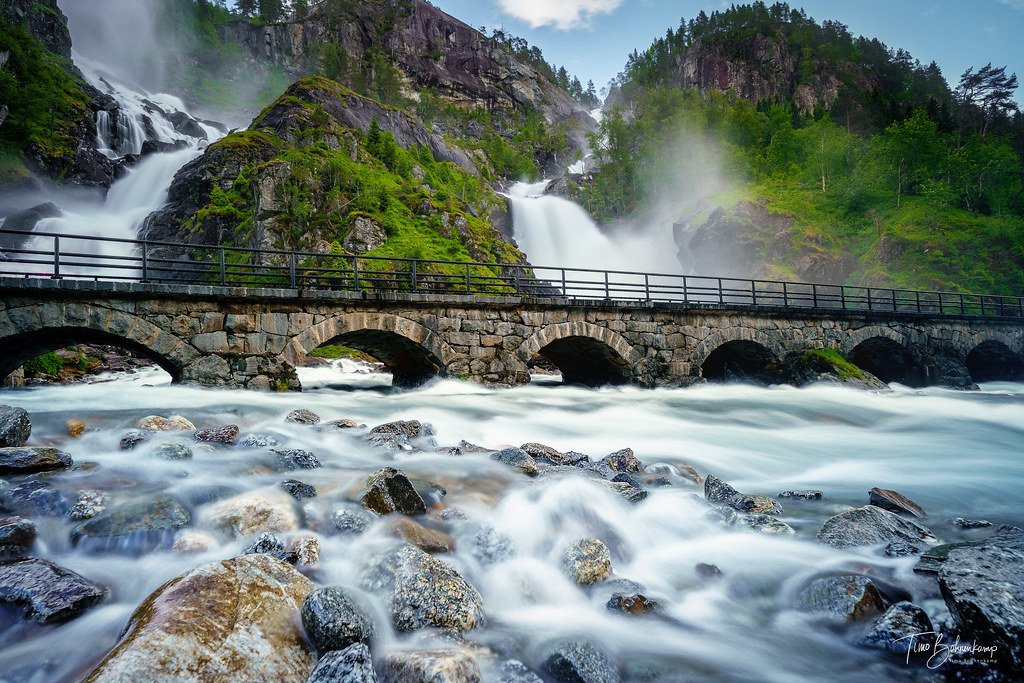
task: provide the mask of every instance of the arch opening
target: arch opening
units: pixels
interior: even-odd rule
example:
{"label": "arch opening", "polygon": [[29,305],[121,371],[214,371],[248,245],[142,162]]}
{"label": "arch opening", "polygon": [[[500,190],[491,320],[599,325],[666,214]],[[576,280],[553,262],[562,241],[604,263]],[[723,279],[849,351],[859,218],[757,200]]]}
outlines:
{"label": "arch opening", "polygon": [[779,360],[774,353],[763,345],[756,342],[745,340],[733,340],[725,343],[715,348],[707,357],[701,367],[701,375],[709,381],[735,381],[769,383],[775,380],[773,369]]}
{"label": "arch opening", "polygon": [[411,389],[436,377],[444,374],[444,364],[430,351],[423,346],[397,333],[381,330],[365,329],[345,333],[325,342],[321,347],[342,346],[354,349],[381,362],[392,376],[391,386]]}
{"label": "arch opening", "polygon": [[966,365],[972,379],[976,382],[1003,381],[1015,381],[1024,380],[1024,360],[1004,343],[992,340],[988,340],[980,343],[969,352],[966,359]]}
{"label": "arch opening", "polygon": [[584,336],[568,336],[552,342],[541,348],[537,353],[538,358],[547,361],[562,373],[562,384],[573,384],[591,387],[628,384],[632,379],[633,374],[629,363],[612,347],[596,339]]}
{"label": "arch opening", "polygon": [[914,388],[925,387],[928,383],[927,369],[918,362],[905,347],[887,337],[875,336],[863,341],[851,350],[847,357],[854,364],[886,383],[895,382]]}
{"label": "arch opening", "polygon": [[170,359],[155,352],[151,348],[127,338],[111,333],[90,328],[59,327],[61,328],[44,328],[13,335],[0,340],[0,384],[16,371],[24,367],[26,363],[49,356],[52,360],[51,353],[72,347],[91,345],[121,349],[136,357],[145,359],[152,362],[168,374],[172,383],[180,382],[183,368]]}

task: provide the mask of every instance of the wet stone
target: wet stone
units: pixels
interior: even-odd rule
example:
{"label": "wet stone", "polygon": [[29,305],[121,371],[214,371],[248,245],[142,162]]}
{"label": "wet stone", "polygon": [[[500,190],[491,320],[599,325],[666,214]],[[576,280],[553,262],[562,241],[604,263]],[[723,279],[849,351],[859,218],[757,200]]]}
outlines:
{"label": "wet stone", "polygon": [[153,432],[146,430],[140,430],[136,429],[127,432],[122,435],[119,441],[119,446],[120,450],[128,451],[133,450],[138,446],[152,438]]}
{"label": "wet stone", "polygon": [[721,569],[717,565],[706,563],[698,563],[695,567],[696,572],[699,577],[706,579],[717,579],[723,576]]}
{"label": "wet stone", "polygon": [[583,539],[567,547],[561,556],[561,567],[563,571],[571,580],[579,585],[590,585],[601,582],[608,578],[611,572],[611,558],[609,550],[604,543],[596,539]]}
{"label": "wet stone", "polygon": [[794,529],[787,524],[767,514],[756,514],[754,515],[740,515],[737,520],[738,524],[757,532],[772,535],[791,535],[795,534]]}
{"label": "wet stone", "polygon": [[385,467],[367,478],[363,494],[361,498],[363,505],[368,509],[381,515],[385,515],[396,512],[408,515],[426,514],[426,506],[423,500],[416,491],[413,485],[405,474],[391,467]]}
{"label": "wet stone", "polygon": [[916,555],[921,552],[921,548],[917,546],[902,542],[897,541],[888,543],[883,550],[885,556],[897,558],[898,557],[904,557]]}
{"label": "wet stone", "polygon": [[642,489],[643,485],[639,478],[631,474],[623,473],[619,473],[610,481],[620,483],[625,483],[636,489]]}
{"label": "wet stone", "polygon": [[71,504],[61,492],[48,483],[33,479],[9,488],[4,492],[4,496],[11,506],[25,514],[60,517],[70,514]]}
{"label": "wet stone", "polygon": [[512,467],[518,471],[529,476],[536,476],[539,470],[535,461],[526,451],[518,448],[507,448],[490,454],[490,459]]}
{"label": "wet stone", "polygon": [[362,510],[351,505],[343,505],[335,508],[331,514],[331,522],[335,530],[342,534],[360,534],[367,530],[372,523],[372,519]]}
{"label": "wet stone", "polygon": [[15,447],[0,448],[0,474],[24,474],[61,469],[65,469],[73,465],[73,461],[70,455],[56,448],[36,447],[21,446]]}
{"label": "wet stone", "polygon": [[315,454],[309,451],[300,449],[291,449],[287,450],[275,450],[274,452],[277,458],[277,465],[279,470],[289,471],[299,469],[314,469],[322,467],[322,464]]}
{"label": "wet stone", "polygon": [[798,607],[801,611],[830,613],[849,621],[854,621],[872,617],[882,613],[885,608],[883,596],[871,580],[861,575],[847,575],[821,578],[813,581],[802,591],[798,599]]}
{"label": "wet stone", "polygon": [[455,540],[450,536],[443,532],[428,528],[408,518],[396,518],[388,524],[388,534],[400,538],[428,552],[435,553],[452,552],[455,548]]}
{"label": "wet stone", "polygon": [[306,597],[301,609],[302,622],[307,634],[319,653],[345,649],[357,643],[370,644],[374,637],[375,630],[372,620],[346,590],[340,587],[330,586],[315,590]]}
{"label": "wet stone", "polygon": [[859,639],[858,644],[864,647],[886,650],[901,655],[907,655],[911,637],[934,632],[929,616],[918,606],[905,600],[891,605],[882,616],[877,619],[863,636]]}
{"label": "wet stone", "polygon": [[488,525],[482,525],[474,534],[472,546],[472,554],[484,564],[495,564],[514,556],[516,549],[513,539],[507,535]]}
{"label": "wet stone", "polygon": [[289,413],[284,420],[287,422],[308,425],[317,425],[321,420],[320,416],[310,410],[304,409],[298,409]]}
{"label": "wet stone", "polygon": [[272,435],[254,434],[248,434],[238,444],[240,447],[248,449],[268,449],[280,445],[279,441]]}
{"label": "wet stone", "polygon": [[650,613],[660,609],[660,605],[656,601],[638,593],[631,594],[615,593],[606,604],[607,610],[629,615],[641,615]]}
{"label": "wet stone", "polygon": [[858,546],[880,545],[892,542],[901,542],[912,544],[924,541],[930,543],[935,541],[930,531],[922,525],[876,506],[870,505],[864,507],[847,510],[825,521],[817,535],[820,541],[838,548],[846,548]]}
{"label": "wet stone", "polygon": [[322,432],[355,429],[361,426],[356,421],[345,418],[341,418],[319,424],[316,428],[317,430]]}
{"label": "wet stone", "polygon": [[16,603],[23,607],[25,617],[41,623],[61,622],[73,618],[104,599],[107,594],[107,589],[70,570],[46,560],[34,558],[23,558],[0,564],[0,602]]}
{"label": "wet stone", "polygon": [[199,554],[207,552],[217,545],[216,539],[209,535],[201,532],[191,531],[182,531],[176,535],[175,539],[172,545],[172,551],[183,554]]}
{"label": "wet stone", "polygon": [[312,498],[317,496],[316,488],[312,485],[293,479],[289,479],[281,483],[282,488],[297,500]]}
{"label": "wet stone", "polygon": [[969,529],[988,528],[993,526],[992,522],[985,520],[971,520],[959,517],[954,520],[954,524],[960,528]]}
{"label": "wet stone", "polygon": [[285,544],[283,540],[271,532],[262,532],[254,542],[244,549],[243,554],[264,554],[269,555],[283,561],[287,561],[287,554],[285,548]]}
{"label": "wet stone", "polygon": [[637,473],[643,471],[643,465],[641,461],[635,457],[633,450],[628,447],[610,454],[602,459],[601,461],[609,466],[614,472],[621,473]]}
{"label": "wet stone", "polygon": [[369,649],[364,643],[356,643],[342,650],[330,651],[323,655],[318,662],[316,667],[304,683],[376,683],[377,679]]}
{"label": "wet stone", "polygon": [[704,483],[704,490],[707,501],[714,504],[726,505],[741,512],[756,514],[765,514],[776,515],[781,514],[782,509],[778,502],[766,496],[742,494],[725,482],[712,475],[708,475]]}
{"label": "wet stone", "polygon": [[874,505],[899,514],[921,518],[928,516],[920,506],[896,491],[874,487],[869,492],[869,500],[870,504]]}
{"label": "wet stone", "polygon": [[108,500],[108,496],[101,492],[93,490],[84,490],[79,492],[74,503],[71,508],[70,513],[70,517],[75,520],[84,520],[92,518],[105,511]]}
{"label": "wet stone", "polygon": [[790,490],[779,493],[778,498],[783,499],[803,501],[820,500],[823,498],[823,492],[819,490]]}
{"label": "wet stone", "polygon": [[166,443],[158,446],[154,451],[154,455],[161,458],[174,461],[179,460],[187,460],[193,458],[193,452],[191,448],[183,444],[171,443]]}
{"label": "wet stone", "polygon": [[994,546],[1013,549],[1024,553],[1024,533],[1019,528],[1004,525],[997,529],[996,533],[988,538],[937,545],[927,549],[914,567],[914,572],[926,574],[937,574],[954,549],[988,546]]}
{"label": "wet stone", "polygon": [[65,424],[65,428],[68,435],[73,438],[79,438],[86,432],[87,426],[84,420],[71,418],[67,420]]}
{"label": "wet stone", "polygon": [[24,409],[7,405],[0,405],[0,448],[24,446],[30,438],[32,429],[31,423],[28,413]]}
{"label": "wet stone", "polygon": [[36,538],[36,527],[30,520],[15,516],[10,517],[0,517],[0,561],[23,556],[29,551]]}
{"label": "wet stone", "polygon": [[194,437],[197,442],[226,445],[231,445],[236,443],[240,431],[238,425],[228,425],[219,427],[206,429],[196,432]]}
{"label": "wet stone", "polygon": [[474,654],[468,650],[456,649],[437,650],[394,653],[386,658],[383,665],[383,680],[388,683],[476,683],[481,681],[481,673]]}
{"label": "wet stone", "polygon": [[569,458],[563,453],[543,444],[535,443],[526,443],[519,448],[533,458],[550,464],[567,466],[572,464]]}
{"label": "wet stone", "polygon": [[648,491],[634,486],[624,481],[606,481],[602,484],[632,504],[638,503],[646,499],[649,495]]}
{"label": "wet stone", "polygon": [[155,416],[143,417],[136,425],[138,429],[142,430],[176,432],[177,431],[196,431],[196,426],[184,416],[176,415],[169,417]]}
{"label": "wet stone", "polygon": [[528,668],[521,662],[517,660],[507,660],[498,665],[498,672],[499,674],[498,683],[543,683],[542,679]]}
{"label": "wet stone", "polygon": [[547,674],[560,683],[617,683],[620,679],[618,673],[609,656],[593,644],[583,641],[574,641],[560,646],[547,657],[543,668]]}
{"label": "wet stone", "polygon": [[214,503],[200,511],[202,516],[215,527],[238,536],[251,536],[265,531],[278,532],[294,531],[298,526],[298,520],[294,509],[293,500],[282,492],[279,494],[261,493],[247,493]]}
{"label": "wet stone", "polygon": [[145,552],[160,547],[172,546],[175,531],[191,525],[191,515],[179,502],[168,496],[159,496],[152,499],[123,505],[108,511],[85,522],[72,529],[71,538],[73,545],[86,544],[86,550],[112,550],[131,553]]}
{"label": "wet stone", "polygon": [[315,566],[319,563],[320,553],[320,545],[318,539],[313,536],[299,536],[291,540],[287,549],[287,561],[297,566]]}

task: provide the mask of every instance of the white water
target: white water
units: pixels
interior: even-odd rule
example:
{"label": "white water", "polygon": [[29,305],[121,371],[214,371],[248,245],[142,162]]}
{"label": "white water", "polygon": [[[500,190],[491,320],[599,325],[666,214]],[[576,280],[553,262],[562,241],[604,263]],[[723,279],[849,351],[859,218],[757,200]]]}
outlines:
{"label": "white water", "polygon": [[[69,496],[82,487],[108,491],[114,504],[163,491],[188,503],[203,489],[274,492],[282,478],[295,477],[318,487],[307,518],[323,546],[316,582],[358,588],[365,565],[392,546],[380,521],[360,538],[335,536],[323,524],[330,511],[367,473],[387,464],[448,489],[444,504],[466,512],[468,522],[442,522],[433,511],[429,522],[456,537],[457,551],[441,558],[453,563],[482,592],[489,626],[468,635],[537,668],[550,644],[565,637],[585,637],[605,647],[624,672],[640,663],[700,681],[916,680],[900,659],[853,647],[865,625],[846,626],[794,610],[795,594],[810,578],[832,571],[866,572],[907,590],[939,619],[942,604],[911,570],[914,559],[888,559],[868,548],[838,551],[813,540],[822,520],[847,506],[865,504],[870,486],[897,488],[929,511],[928,525],[943,541],[966,537],[950,523],[957,516],[1024,525],[1024,474],[1018,464],[1024,429],[1024,384],[990,384],[980,392],[896,389],[887,395],[830,387],[803,389],[713,385],[677,390],[548,388],[538,385],[498,392],[449,379],[410,392],[322,390],[290,395],[142,386],[138,381],[0,393],[0,402],[24,406],[33,417],[33,441],[60,447],[100,468],[45,477]],[[112,587],[109,602],[62,626],[42,627],[0,619],[0,673],[0,681],[51,682],[77,680],[114,645],[133,608],[161,583],[202,563],[236,555],[246,543],[218,535],[219,546],[197,557],[159,550],[135,558],[118,554],[89,555],[68,546],[69,520],[37,518],[41,536],[34,552]],[[440,446],[467,440],[494,448],[534,441],[599,456],[629,445],[652,472],[666,472],[676,485],[651,489],[648,500],[631,506],[592,480],[570,473],[527,478],[481,455],[385,454],[347,433],[325,433],[282,421],[295,408],[310,408],[326,420],[347,417],[370,426],[395,419],[420,419],[434,424]],[[246,433],[272,434],[287,447],[314,450],[325,466],[314,471],[268,473],[269,453],[258,450],[197,451],[193,461],[166,462],[152,455],[153,443],[128,453],[117,450],[118,437],[142,415],[182,413],[202,427],[234,422]],[[682,462],[725,479],[744,491],[774,495],[791,488],[820,488],[824,501],[787,505],[782,518],[798,531],[789,539],[724,529],[706,519],[698,488],[672,473]],[[639,582],[664,606],[664,619],[639,619],[608,613],[600,590],[591,594],[569,583],[557,568],[562,547],[582,537],[600,537],[612,549],[615,575]],[[490,524],[513,539],[518,552],[506,561],[487,566],[474,554],[473,538],[480,524]],[[385,597],[366,595],[377,616],[377,656],[410,645],[417,637],[396,634],[387,623]],[[64,420],[83,418],[92,430],[79,441],[64,436]],[[698,562],[714,563],[725,573],[722,581],[701,581],[693,569]],[[326,369],[310,369],[302,378],[328,380]],[[188,435],[163,434],[158,441],[189,442]]]}

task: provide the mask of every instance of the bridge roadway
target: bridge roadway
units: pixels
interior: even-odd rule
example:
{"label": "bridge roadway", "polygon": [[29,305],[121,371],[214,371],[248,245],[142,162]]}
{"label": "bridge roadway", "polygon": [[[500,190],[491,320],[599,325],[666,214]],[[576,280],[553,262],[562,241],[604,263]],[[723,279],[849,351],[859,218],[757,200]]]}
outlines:
{"label": "bridge roadway", "polygon": [[[568,297],[547,286],[527,295],[517,283],[510,294],[494,295],[384,291],[336,291],[312,287],[277,288],[7,276],[0,279],[0,381],[38,354],[80,342],[117,345],[151,358],[180,383],[264,390],[300,390],[295,368],[316,348],[326,344],[344,344],[378,357],[394,374],[396,385],[413,385],[433,376],[455,376],[499,387],[528,383],[530,362],[541,355],[560,369],[566,382],[596,384],[629,382],[648,387],[682,384],[731,372],[755,373],[791,352],[832,347],[882,379],[917,386],[1021,378],[1024,367],[1024,318],[1018,314],[1021,300],[999,301],[999,308],[980,315],[949,313],[941,305],[932,311],[920,304],[905,312],[893,292],[889,310],[879,310],[890,294],[868,294],[868,310],[846,310],[806,299],[786,306],[754,301],[736,303],[722,295],[688,301]],[[290,282],[295,282],[294,258]]]}

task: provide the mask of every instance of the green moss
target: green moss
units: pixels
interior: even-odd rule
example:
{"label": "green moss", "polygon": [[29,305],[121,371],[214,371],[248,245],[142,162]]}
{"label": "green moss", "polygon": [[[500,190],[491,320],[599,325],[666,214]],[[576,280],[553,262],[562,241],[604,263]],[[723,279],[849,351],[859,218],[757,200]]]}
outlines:
{"label": "green moss", "polygon": [[812,349],[801,353],[802,360],[812,365],[823,363],[831,367],[840,380],[851,379],[864,379],[865,375],[863,370],[848,360],[835,349],[826,348],[822,349]]}
{"label": "green moss", "polygon": [[376,358],[356,349],[341,345],[325,345],[313,350],[311,354],[315,357],[329,359],[347,358],[369,362],[376,362]]}
{"label": "green moss", "polygon": [[26,362],[23,367],[26,374],[30,376],[38,376],[42,375],[51,376],[56,376],[63,370],[63,362],[59,355],[54,352],[49,352]]}

